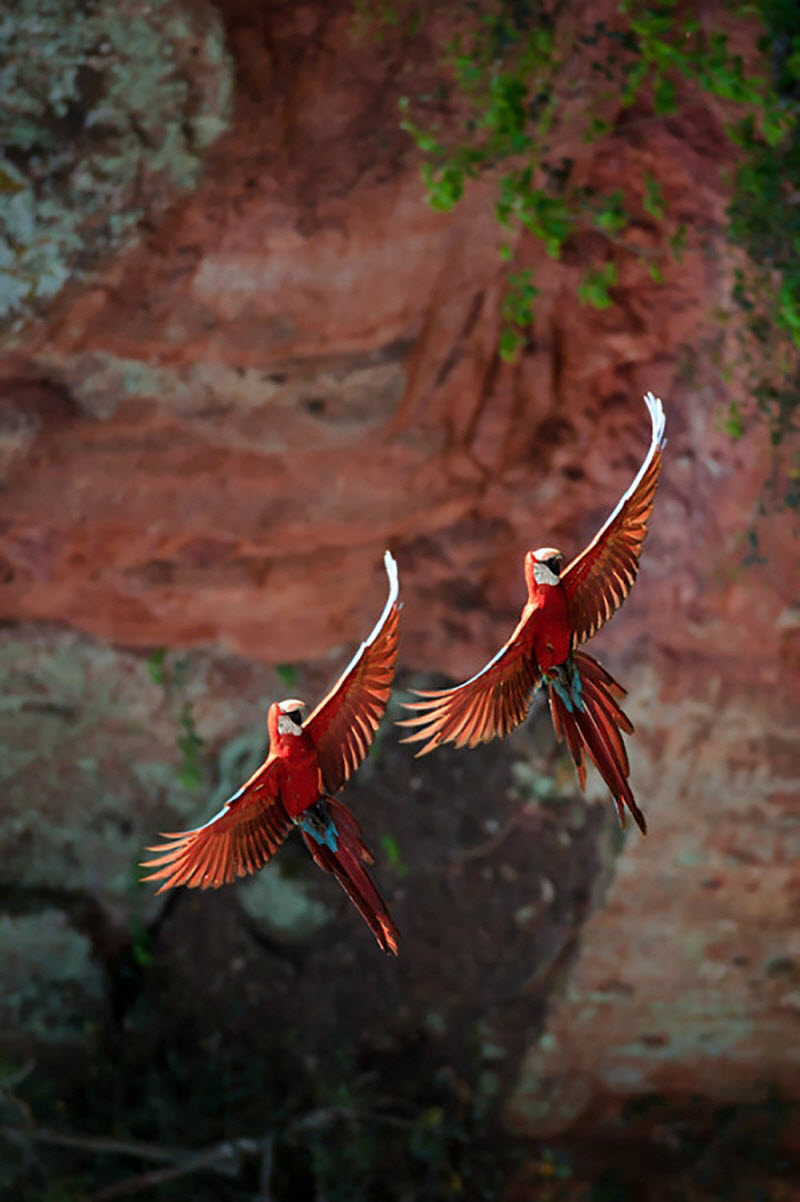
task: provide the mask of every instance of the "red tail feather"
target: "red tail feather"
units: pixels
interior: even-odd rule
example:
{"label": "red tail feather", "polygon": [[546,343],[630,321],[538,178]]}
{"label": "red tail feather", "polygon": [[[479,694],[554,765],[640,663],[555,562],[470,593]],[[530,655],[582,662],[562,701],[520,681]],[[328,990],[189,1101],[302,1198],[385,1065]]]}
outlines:
{"label": "red tail feather", "polygon": [[362,838],[360,827],[354,816],[341,803],[326,798],[326,804],[338,832],[338,844],[336,853],[301,830],[306,846],[318,866],[333,874],[369,926],[382,950],[397,954],[399,934],[388,912],[386,905],[363,865],[373,863],[374,858]]}
{"label": "red tail feather", "polygon": [[644,835],[647,829],[644,816],[637,805],[628,781],[629,763],[621,732],[631,733],[634,728],[615,700],[626,693],[596,660],[582,652],[574,654],[575,669],[580,675],[584,708],[568,710],[563,700],[550,684],[548,690],[551,713],[557,738],[564,737],[575,764],[581,788],[585,787],[586,772],[584,753],[588,754],[611,791],[623,828],[625,824],[625,806],[629,810]]}
{"label": "red tail feather", "polygon": [[586,769],[582,743],[579,729],[572,718],[558,694],[551,687],[548,694],[552,719],[557,738],[565,740],[575,765],[581,790],[585,790],[586,778]]}
{"label": "red tail feather", "polygon": [[629,774],[629,761],[617,718],[623,711],[611,709],[604,694],[597,689],[596,685],[584,682],[583,694],[585,704],[592,715],[617,763],[626,779]]}

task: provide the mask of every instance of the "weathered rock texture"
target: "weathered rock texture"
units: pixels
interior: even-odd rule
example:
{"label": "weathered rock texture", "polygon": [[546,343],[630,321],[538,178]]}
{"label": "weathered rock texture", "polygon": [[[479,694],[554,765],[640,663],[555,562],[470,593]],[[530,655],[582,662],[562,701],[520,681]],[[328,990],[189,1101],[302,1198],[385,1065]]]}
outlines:
{"label": "weathered rock texture", "polygon": [[95,0],[77,13],[57,0],[9,0],[0,16],[0,66],[4,89],[0,104],[0,318],[20,318],[59,290],[71,275],[82,277],[97,256],[128,240],[146,212],[152,217],[162,212],[177,189],[193,187],[202,171],[205,152],[226,125],[232,90],[232,68],[218,11],[204,0],[189,5],[165,0]]}
{"label": "weathered rock texture", "polygon": [[[758,427],[734,444],[717,424],[727,396],[708,384],[704,359],[724,341],[710,313],[728,292],[731,269],[720,227],[725,201],[720,172],[728,152],[719,114],[696,95],[669,121],[619,121],[611,144],[577,147],[585,180],[623,186],[645,246],[662,237],[640,205],[645,170],[660,182],[670,219],[691,230],[687,252],[656,285],[642,262],[617,251],[620,285],[603,313],[578,303],[575,287],[592,246],[578,241],[558,264],[524,242],[518,249],[541,289],[530,343],[512,367],[497,358],[503,276],[488,181],[476,184],[451,216],[426,209],[413,153],[396,127],[396,97],[429,77],[402,44],[358,41],[344,7],[311,4],[264,11],[230,2],[224,13],[239,80],[233,125],[209,154],[205,181],[132,249],[97,272],[91,285],[67,286],[46,318],[24,330],[1,356],[3,484],[0,614],[5,621],[55,621],[130,648],[217,646],[268,666],[341,654],[368,629],[381,597],[381,554],[388,544],[398,557],[404,601],[401,661],[406,668],[463,676],[479,667],[506,636],[522,602],[521,556],[528,547],[553,542],[571,555],[591,536],[631,479],[649,437],[641,394],[650,388],[665,397],[670,444],[640,581],[624,610],[597,641],[597,652],[631,689],[633,779],[652,832],[626,841],[603,901],[584,928],[580,956],[543,1035],[527,1054],[507,1113],[516,1130],[548,1134],[648,1091],[740,1098],[771,1084],[799,1097],[797,1027],[800,1008],[798,746],[800,702],[796,551],[789,515],[757,516],[769,451]],[[112,882],[123,868],[116,856],[104,869]]]}

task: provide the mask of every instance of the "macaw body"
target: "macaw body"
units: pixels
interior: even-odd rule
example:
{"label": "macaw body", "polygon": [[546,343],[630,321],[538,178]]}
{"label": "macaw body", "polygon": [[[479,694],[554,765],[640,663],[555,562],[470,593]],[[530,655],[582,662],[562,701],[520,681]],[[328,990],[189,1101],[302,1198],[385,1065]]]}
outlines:
{"label": "macaw body", "polygon": [[524,566],[528,597],[520,622],[521,635],[530,643],[529,653],[534,657],[542,673],[546,673],[553,667],[563,663],[568,658],[572,642],[572,633],[569,618],[567,597],[563,587],[554,587],[540,583],[536,578],[533,553],[526,554]]}
{"label": "macaw body", "polygon": [[[276,779],[279,786],[281,801],[289,817],[295,819],[318,800],[324,791],[322,784],[319,758],[311,736],[301,725],[298,733],[282,733],[279,729],[280,715],[286,712],[286,702],[272,703],[269,708],[267,718],[270,752],[274,754],[278,762],[276,766]],[[300,712],[304,707],[304,703],[298,700],[295,708]]]}
{"label": "macaw body", "polygon": [[633,725],[617,704],[626,692],[597,661],[577,647],[593,635],[625,600],[637,576],[639,558],[652,512],[665,444],[663,403],[650,392],[644,397],[651,419],[651,444],[640,470],[608,520],[585,550],[562,572],[563,553],[547,546],[526,553],[524,567],[528,598],[514,632],[489,663],[466,683],[449,689],[419,692],[420,701],[405,704],[417,714],[400,724],[418,728],[405,742],[423,742],[419,756],[444,742],[470,747],[497,736],[504,736],[525,718],[536,690],[545,686],[556,736],[565,740],[573,759],[582,790],[586,780],[586,755],[594,762],[611,791],[623,828],[627,807],[644,834],[647,826],[628,783],[629,765],[622,733],[632,733]]}
{"label": "macaw body", "polygon": [[205,889],[219,887],[263,868],[295,825],[316,864],[334,875],[364,918],[382,949],[396,954],[398,933],[384,902],[363,865],[374,862],[355,817],[333,797],[364,759],[383,715],[390,694],[396,659],[399,609],[397,569],[388,551],[384,558],[390,583],[389,597],[376,626],[329,693],[307,718],[307,705],[296,697],[271,704],[268,711],[269,754],[263,763],[207,824],[192,830],[161,836],[168,842],[150,849],[160,854],[142,865],[157,869],[144,880],[163,880],[159,892],[180,885]]}

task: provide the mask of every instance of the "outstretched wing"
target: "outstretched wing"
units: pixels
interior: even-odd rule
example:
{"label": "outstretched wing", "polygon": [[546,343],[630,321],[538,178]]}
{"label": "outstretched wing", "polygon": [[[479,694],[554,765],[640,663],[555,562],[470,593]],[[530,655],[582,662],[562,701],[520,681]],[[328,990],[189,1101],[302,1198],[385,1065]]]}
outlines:
{"label": "outstretched wing", "polygon": [[526,717],[533,694],[540,684],[540,672],[533,653],[530,637],[526,637],[528,624],[534,617],[525,613],[509,640],[483,669],[464,684],[449,689],[417,692],[422,700],[405,704],[406,708],[418,711],[415,717],[403,720],[399,725],[420,728],[402,742],[408,743],[425,742],[416,755],[426,754],[444,742],[452,742],[458,747],[471,747],[497,736],[504,737]]}
{"label": "outstretched wing", "polygon": [[649,392],[644,398],[651,416],[652,434],[649,450],[633,482],[595,538],[561,575],[562,584],[567,594],[575,647],[594,635],[627,598],[638,573],[639,558],[653,508],[664,445],[665,417],[661,400]]}
{"label": "outstretched wing", "polygon": [[390,552],[386,551],[384,560],[389,580],[389,594],[382,613],[370,635],[361,645],[337,682],[303,724],[316,746],[323,782],[327,792],[336,793],[364,759],[383,715],[390,695],[397,654],[398,624],[399,610],[397,565]]}
{"label": "outstretched wing", "polygon": [[162,835],[166,842],[147,850],[160,853],[155,859],[143,862],[142,866],[158,869],[142,880],[164,880],[159,892],[180,885],[204,889],[215,888],[257,871],[271,858],[293,825],[280,800],[277,779],[279,763],[277,757],[270,756],[249,780],[228,800],[211,820],[199,828],[179,833]]}

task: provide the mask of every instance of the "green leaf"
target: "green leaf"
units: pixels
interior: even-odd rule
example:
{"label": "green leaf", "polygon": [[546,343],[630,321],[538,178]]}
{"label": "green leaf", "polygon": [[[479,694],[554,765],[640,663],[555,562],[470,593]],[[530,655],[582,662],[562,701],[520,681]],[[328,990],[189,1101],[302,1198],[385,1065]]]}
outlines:
{"label": "green leaf", "polygon": [[663,75],[658,77],[654,90],[654,104],[656,113],[662,115],[675,112],[677,108],[675,86],[671,79]]}
{"label": "green leaf", "polygon": [[662,187],[659,181],[648,172],[645,172],[644,181],[644,187],[643,204],[645,211],[658,221],[662,220],[665,214],[665,206]]}
{"label": "green leaf", "polygon": [[687,229],[686,225],[682,223],[668,239],[669,245],[676,260],[680,263],[687,243]]}
{"label": "green leaf", "polygon": [[517,351],[522,343],[522,337],[516,329],[509,325],[505,325],[501,330],[499,348],[499,353],[502,360],[506,362],[513,362]]}
{"label": "green leaf", "polygon": [[628,224],[628,214],[625,208],[623,194],[619,189],[606,198],[595,211],[594,222],[597,227],[604,232],[612,235],[617,233]]}
{"label": "green leaf", "polygon": [[584,135],[584,141],[588,143],[593,142],[610,132],[611,126],[607,120],[597,117],[591,117],[588,123],[586,132]]}
{"label": "green leaf", "polygon": [[166,648],[163,647],[153,650],[149,656],[147,662],[148,673],[153,683],[160,685],[164,685],[166,680],[164,667],[164,663],[166,655]]}
{"label": "green leaf", "polygon": [[380,837],[380,844],[390,866],[397,876],[401,878],[408,876],[410,870],[403,856],[398,841],[391,835],[383,833]]}
{"label": "green leaf", "polygon": [[297,669],[293,664],[289,663],[275,665],[275,671],[284,686],[289,690],[295,689],[297,682]]}
{"label": "green leaf", "polygon": [[147,967],[152,963],[153,959],[150,934],[145,924],[138,916],[133,916],[129,926],[129,933],[132,958],[139,967]]}
{"label": "green leaf", "polygon": [[598,309],[604,309],[610,307],[613,301],[608,289],[617,283],[617,271],[614,262],[609,262],[596,269],[592,269],[586,272],[578,286],[578,294],[581,301]]}
{"label": "green leaf", "polygon": [[723,427],[730,436],[735,440],[739,439],[742,435],[744,431],[744,424],[740,408],[736,401],[731,401],[727,415],[723,422]]}

